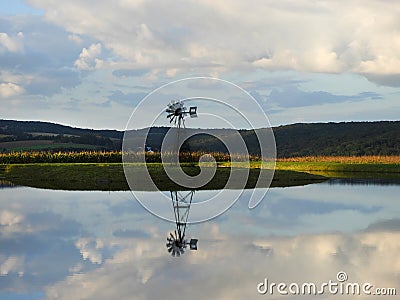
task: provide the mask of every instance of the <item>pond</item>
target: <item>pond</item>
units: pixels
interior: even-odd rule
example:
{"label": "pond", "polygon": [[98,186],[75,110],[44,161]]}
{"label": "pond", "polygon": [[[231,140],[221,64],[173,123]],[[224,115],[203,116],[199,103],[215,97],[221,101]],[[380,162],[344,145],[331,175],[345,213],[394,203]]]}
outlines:
{"label": "pond", "polygon": [[[197,250],[186,249],[181,257],[172,257],[166,246],[167,236],[177,225],[156,217],[145,210],[129,191],[60,191],[1,185],[0,194],[0,299],[177,299],[277,299],[287,292],[294,299],[308,299],[300,293],[314,293],[311,283],[316,285],[315,299],[369,299],[396,298],[396,296],[373,296],[379,292],[391,293],[393,288],[400,294],[400,185],[398,181],[333,179],[326,182],[286,188],[271,188],[262,202],[254,209],[248,210],[248,200],[251,190],[246,190],[235,204],[223,214],[209,221],[187,225],[186,237],[198,239]],[[347,283],[359,284],[361,297],[346,294]],[[207,191],[197,191],[193,197],[206,198]],[[158,197],[159,193],[153,192],[149,197]],[[367,282],[372,286],[365,291]]]}

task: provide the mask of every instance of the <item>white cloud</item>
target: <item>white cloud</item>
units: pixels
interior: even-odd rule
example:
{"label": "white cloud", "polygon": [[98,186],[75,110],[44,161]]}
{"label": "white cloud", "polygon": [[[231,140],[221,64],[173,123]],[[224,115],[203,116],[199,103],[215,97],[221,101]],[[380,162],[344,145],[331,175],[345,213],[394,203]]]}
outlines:
{"label": "white cloud", "polygon": [[3,226],[11,226],[20,223],[23,218],[23,217],[21,214],[12,212],[12,211],[7,210],[3,210],[0,214],[0,225]]}
{"label": "white cloud", "polygon": [[80,238],[76,243],[76,247],[79,249],[83,259],[85,260],[89,260],[91,262],[95,264],[101,264],[103,260],[103,257],[101,251],[104,246],[101,240],[94,240],[86,238]]}
{"label": "white cloud", "polygon": [[0,213],[0,225],[3,226],[11,226],[20,223],[23,218],[23,217],[21,214],[12,212],[8,210],[5,210]]}
{"label": "white cloud", "polygon": [[[336,91],[339,96],[379,90],[383,98],[393,97],[398,90],[382,89],[374,84],[399,87],[400,51],[399,15],[400,5],[399,1],[353,0],[344,2],[303,0],[295,1],[256,0],[249,3],[241,0],[201,1],[146,1],[140,0],[96,1],[95,11],[91,2],[74,0],[65,2],[46,0],[27,0],[44,12],[39,16],[9,16],[1,18],[0,69],[1,96],[8,101],[9,109],[3,112],[3,118],[38,119],[86,127],[123,129],[130,114],[125,105],[99,108],[99,104],[107,102],[107,96],[117,90],[126,95],[149,92],[170,80],[191,76],[210,76],[223,78],[241,85],[261,80],[265,82],[279,72],[287,85],[289,76],[303,82],[296,86],[303,91],[306,83],[311,90],[328,91],[332,88],[341,89],[354,83],[354,79],[344,84],[340,79],[350,75],[368,79],[360,89],[351,93]],[[343,110],[348,117],[323,112],[323,120],[316,105],[327,101],[321,99],[307,108],[307,117],[300,118],[301,111],[271,113],[280,124],[292,122],[294,116],[306,121],[363,120],[392,119],[395,112],[387,106],[377,112],[376,108],[384,105],[371,103],[368,114],[358,114],[360,103],[352,107],[353,111],[336,106],[335,111]],[[73,115],[64,113],[72,99],[79,99],[79,112]],[[317,78],[329,78],[329,87],[319,88]],[[93,116],[87,112],[95,109],[98,113]],[[266,96],[269,91],[255,90]]]}
{"label": "white cloud", "polygon": [[[80,75],[78,71],[73,68],[73,64],[82,49],[78,44],[68,39],[69,34],[63,29],[58,26],[44,21],[43,17],[33,16],[13,16],[0,18],[2,26],[2,31],[7,32],[0,35],[0,70],[1,98],[10,97],[24,93],[24,102],[27,101],[34,103],[38,101],[38,95],[51,95],[58,92],[63,88],[68,88],[77,85],[80,81]],[[18,33],[15,33],[15,29],[22,30]],[[91,41],[85,41],[85,43],[90,45]],[[35,96],[29,99],[33,95]]]}
{"label": "white cloud", "polygon": [[79,59],[76,60],[74,64],[78,69],[85,70],[90,70],[100,68],[103,62],[102,60],[98,58],[101,55],[102,51],[102,47],[100,43],[96,43],[98,44],[93,44],[88,48],[83,48],[82,51],[79,56]]}
{"label": "white cloud", "polygon": [[68,39],[76,43],[77,44],[81,44],[83,43],[83,39],[78,35],[74,34],[70,34],[69,36],[68,34]]}
{"label": "white cloud", "polygon": [[24,89],[20,86],[16,84],[9,82],[7,83],[0,83],[0,97],[3,98],[7,98],[22,94],[23,92],[24,94]]}
{"label": "white cloud", "polygon": [[[130,240],[107,241],[112,244],[118,242],[121,248],[115,256],[107,260],[101,267],[86,273],[75,274],[46,288],[47,299],[69,299],[74,298],[97,299],[108,299],[112,298],[127,299],[134,293],[136,299],[147,299],[172,298],[179,294],[181,298],[202,299],[206,296],[221,299],[244,299],[257,294],[256,287],[266,277],[272,282],[297,283],[314,282],[318,285],[329,280],[336,282],[336,274],[340,271],[348,272],[349,282],[370,282],[376,287],[400,287],[395,275],[400,272],[399,255],[400,245],[398,232],[370,232],[355,234],[329,234],[303,235],[292,237],[272,237],[255,240],[247,235],[228,238],[220,234],[218,229],[207,233],[208,241],[203,241],[201,249],[196,252],[187,253],[181,258],[170,258],[158,239]],[[317,299],[331,299],[327,292],[325,295],[318,295]],[[201,283],[201,288],[183,282]],[[210,229],[207,224],[203,229],[205,232]],[[355,296],[344,297],[345,300]]]}
{"label": "white cloud", "polygon": [[10,257],[4,258],[0,257],[0,276],[4,276],[8,275],[11,272],[15,272],[22,276],[23,272],[23,257],[11,256]]}
{"label": "white cloud", "polygon": [[18,32],[15,36],[11,36],[6,33],[2,32],[0,32],[0,54],[5,51],[14,52],[23,52],[24,48],[23,39],[24,35],[23,32]]}
{"label": "white cloud", "polygon": [[[48,0],[32,0],[31,3],[45,10],[47,19],[60,25],[75,34],[85,34],[96,39],[122,59],[130,63],[145,67],[161,68],[171,74],[171,68],[188,68],[194,65],[200,67],[212,63],[226,70],[233,70],[258,67],[268,69],[294,69],[307,72],[326,72],[330,73],[345,72],[398,74],[400,60],[400,38],[398,16],[400,12],[400,4],[392,1],[386,2],[371,0],[364,1],[354,0],[345,3],[330,1],[266,1],[262,0],[254,1],[250,4],[244,1],[176,1],[172,2],[158,1],[151,2],[137,1],[128,5],[126,1],[115,2],[111,8],[108,1],[96,1],[96,10],[90,5],[77,0],[70,1],[66,4]],[[88,68],[83,61],[81,67]]]}

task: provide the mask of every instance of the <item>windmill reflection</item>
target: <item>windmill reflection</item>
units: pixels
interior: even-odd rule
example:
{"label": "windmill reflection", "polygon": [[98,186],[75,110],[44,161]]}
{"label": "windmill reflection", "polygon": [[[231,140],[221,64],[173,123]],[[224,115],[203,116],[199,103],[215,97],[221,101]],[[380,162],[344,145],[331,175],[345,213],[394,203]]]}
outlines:
{"label": "windmill reflection", "polygon": [[167,236],[167,241],[166,246],[169,253],[173,256],[179,256],[185,253],[188,245],[190,250],[197,250],[197,239],[191,238],[189,242],[186,238],[186,229],[190,208],[195,192],[194,190],[187,192],[184,196],[183,192],[175,191],[171,191],[171,198],[174,212],[174,216],[176,225],[176,229]]}
{"label": "windmill reflection", "polygon": [[[186,229],[189,212],[195,191],[193,190],[187,192],[171,191],[171,198],[174,212],[174,216],[176,225],[176,229],[167,236],[167,241],[166,246],[169,253],[173,256],[179,256],[183,254],[188,245],[189,245],[190,250],[197,250],[197,239],[192,239],[188,242],[186,238]],[[176,143],[174,151],[172,152],[177,153],[175,164],[179,166],[179,147],[180,135],[182,127],[185,128],[185,117],[190,116],[190,118],[197,118],[197,107],[194,106],[190,107],[189,112],[182,101],[177,101],[173,101],[166,107],[167,118],[174,124],[177,129]],[[186,192],[186,195],[182,194]]]}

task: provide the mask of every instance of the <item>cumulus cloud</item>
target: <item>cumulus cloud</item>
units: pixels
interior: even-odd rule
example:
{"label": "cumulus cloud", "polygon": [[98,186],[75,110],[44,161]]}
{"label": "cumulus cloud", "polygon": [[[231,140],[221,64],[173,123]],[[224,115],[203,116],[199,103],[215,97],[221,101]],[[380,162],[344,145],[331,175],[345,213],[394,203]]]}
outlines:
{"label": "cumulus cloud", "polygon": [[0,257],[0,276],[5,276],[12,272],[18,273],[18,275],[22,275],[23,273],[23,258],[21,257],[13,256],[12,256],[4,258]]}
{"label": "cumulus cloud", "polygon": [[11,36],[8,34],[4,32],[0,32],[0,54],[5,51],[14,52],[23,52],[24,48],[23,39],[24,35],[23,32],[18,32],[15,36]]}
{"label": "cumulus cloud", "polygon": [[74,34],[70,34],[69,36],[68,34],[68,39],[78,44],[82,44],[83,43],[83,39],[78,35]]}
{"label": "cumulus cloud", "polygon": [[11,226],[20,223],[23,218],[23,217],[21,214],[17,213],[7,210],[3,210],[0,214],[0,225],[3,226]]}
{"label": "cumulus cloud", "polygon": [[88,260],[94,264],[101,264],[105,258],[111,255],[112,250],[112,246],[105,243],[102,239],[85,238],[81,238],[74,244],[79,250],[84,260]]}
{"label": "cumulus cloud", "polygon": [[281,69],[292,69],[309,72],[354,72],[362,74],[397,74],[400,66],[400,35],[398,31],[398,16],[400,12],[400,5],[391,1],[385,2],[374,0],[360,1],[354,0],[344,3],[301,0],[294,3],[290,1],[268,1],[260,0],[249,3],[241,1],[177,1],[171,2],[157,1],[153,2],[137,1],[129,5],[124,1],[114,3],[111,10],[108,1],[98,1],[94,11],[92,5],[76,0],[60,3],[48,0],[33,0],[29,2],[46,11],[46,18],[75,34],[85,34],[98,40],[124,60],[137,66],[163,68],[167,71],[176,68],[189,69],[194,66],[200,67],[212,64],[217,65],[216,69],[235,70],[246,68]]}
{"label": "cumulus cloud", "polygon": [[88,48],[83,48],[82,51],[79,56],[79,59],[76,60],[74,64],[78,69],[85,70],[90,70],[95,69],[101,67],[103,61],[97,57],[101,56],[102,51],[102,47],[100,43],[96,43],[98,44],[93,44]]}
{"label": "cumulus cloud", "polygon": [[[96,1],[96,10],[90,2],[72,0],[65,2],[46,0],[26,0],[27,5],[38,7],[43,15],[0,16],[0,83],[3,83],[1,96],[14,108],[3,112],[3,118],[35,118],[71,124],[76,126],[122,128],[130,114],[125,108],[136,95],[144,94],[169,81],[188,76],[212,76],[230,80],[259,94],[265,103],[274,98],[290,96],[296,98],[275,103],[272,111],[270,106],[262,106],[272,114],[277,125],[297,121],[324,121],[394,119],[395,95],[391,89],[380,89],[374,84],[399,87],[400,38],[398,17],[400,6],[396,1],[351,0],[344,3],[305,0],[291,1],[256,0],[249,3],[240,0],[202,1]],[[275,89],[268,99],[272,89],[282,86],[272,81],[267,89],[265,79],[274,77],[278,72],[281,81],[308,81],[305,85],[315,92],[306,92],[302,84],[298,85],[299,89]],[[354,101],[356,109],[334,114],[317,111],[321,103],[343,111],[337,103],[345,103],[347,108]],[[70,99],[80,99],[80,113],[64,114]],[[372,101],[375,96],[366,96],[365,91],[379,92],[386,101]],[[318,87],[318,77],[331,82],[330,86]],[[97,114],[88,118],[87,111],[97,109]],[[353,75],[348,84],[338,79]],[[364,81],[355,88],[348,88],[355,81]],[[282,114],[281,109],[289,107],[294,109]],[[346,90],[338,91],[343,83],[348,86]],[[264,89],[256,83],[264,80]],[[361,114],[356,112],[361,107],[366,111]],[[112,106],[114,117],[109,112]],[[369,105],[358,105],[361,101]]]}
{"label": "cumulus cloud", "polygon": [[[64,30],[53,24],[47,23],[37,16],[25,16],[23,17],[0,17],[1,28],[7,33],[0,34],[0,97],[5,98],[10,97],[24,93],[28,96],[31,95],[44,95],[48,96],[58,92],[63,88],[69,88],[78,84],[81,80],[78,72],[73,68],[73,64],[83,47],[68,39],[68,33]],[[15,34],[15,28],[21,29],[21,32]],[[38,97],[35,98],[32,102],[37,101]]]}
{"label": "cumulus cloud", "polygon": [[20,86],[16,84],[9,82],[7,83],[0,83],[0,97],[3,98],[7,98],[22,94],[24,91],[24,89]]}
{"label": "cumulus cloud", "polygon": [[[210,230],[207,235],[209,240],[202,242],[202,250],[188,253],[178,259],[169,257],[156,239],[132,240],[123,244],[123,248],[116,255],[105,262],[101,267],[90,272],[77,274],[46,288],[47,299],[68,299],[78,297],[88,299],[127,299],[134,294],[136,299],[147,299],[172,298],[179,294],[181,298],[203,299],[205,296],[220,299],[243,299],[257,294],[256,285],[267,277],[272,282],[297,283],[314,282],[318,285],[329,280],[336,281],[337,271],[346,271],[349,277],[349,282],[370,282],[376,287],[398,287],[396,276],[400,270],[400,264],[392,264],[399,259],[400,246],[398,233],[380,232],[347,235],[341,234],[331,234],[301,235],[293,237],[274,237],[257,239],[247,236],[239,236],[228,238],[220,234],[218,230]],[[330,299],[330,294],[317,295],[318,299]],[[187,283],[188,282],[195,284],[201,282],[201,288]]]}

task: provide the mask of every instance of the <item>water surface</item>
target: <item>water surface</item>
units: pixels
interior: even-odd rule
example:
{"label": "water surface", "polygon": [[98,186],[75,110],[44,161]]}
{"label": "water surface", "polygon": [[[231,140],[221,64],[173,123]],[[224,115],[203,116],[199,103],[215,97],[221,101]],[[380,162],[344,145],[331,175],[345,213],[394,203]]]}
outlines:
{"label": "water surface", "polygon": [[[172,257],[165,246],[167,234],[175,228],[175,224],[160,219],[147,212],[132,196],[130,192],[82,192],[45,190],[22,187],[4,188],[0,191],[0,299],[174,299],[178,298],[205,299],[274,299],[283,297],[277,293],[261,295],[257,292],[257,285],[268,277],[269,282],[298,283],[313,281],[317,284],[336,279],[337,272],[344,271],[348,276],[348,282],[369,282],[376,287],[396,288],[400,294],[400,205],[399,201],[400,185],[396,182],[333,180],[306,186],[270,189],[266,197],[256,209],[250,211],[247,207],[250,190],[246,191],[235,205],[223,215],[204,223],[188,225],[187,236],[199,239],[197,252],[188,250],[180,257]],[[334,295],[326,294],[314,296],[318,299],[395,299],[397,296],[359,296]],[[199,198],[207,198],[207,191],[199,191],[194,195]],[[293,299],[309,299],[311,296],[289,296]],[[159,197],[156,192],[149,196]]]}

